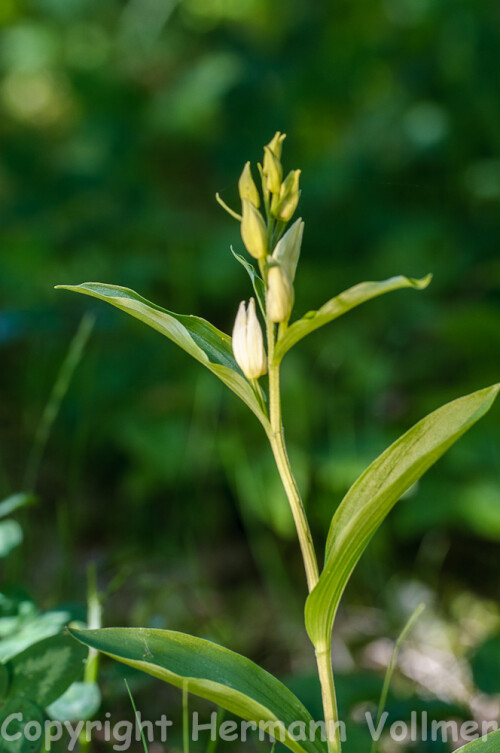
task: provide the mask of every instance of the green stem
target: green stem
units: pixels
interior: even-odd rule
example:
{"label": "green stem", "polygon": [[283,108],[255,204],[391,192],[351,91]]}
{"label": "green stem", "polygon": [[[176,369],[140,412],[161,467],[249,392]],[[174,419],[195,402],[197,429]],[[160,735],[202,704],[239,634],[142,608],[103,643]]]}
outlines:
{"label": "green stem", "polygon": [[[97,586],[97,569],[94,563],[88,566],[87,575],[87,624],[89,629],[98,629],[102,627],[102,608]],[[84,682],[94,684],[98,683],[100,653],[96,650],[90,647],[84,669]],[[91,736],[84,727],[79,736],[79,753],[89,753],[91,746]],[[136,714],[135,705],[126,680],[125,682]]]}
{"label": "green stem", "polygon": [[338,716],[338,712],[332,665],[331,644],[323,650],[316,650],[316,658],[321,689],[323,709],[324,713],[329,753],[340,753],[341,749],[341,743]]}
{"label": "green stem", "polygon": [[182,690],[183,721],[183,753],[189,753],[190,748],[189,741],[189,716],[188,695],[188,691],[187,684],[188,683],[184,682]]}
{"label": "green stem", "polygon": [[[268,436],[280,477],[290,505],[295,524],[303,558],[309,593],[316,585],[319,578],[318,565],[311,533],[301,496],[289,460],[284,437],[281,407],[280,384],[280,364],[274,361],[275,325],[267,319],[268,362],[269,366],[269,393],[270,427]],[[321,651],[316,651],[316,658],[321,689],[328,744],[330,753],[341,753],[341,744],[339,730],[337,705],[331,657],[331,646]]]}
{"label": "green stem", "polygon": [[268,436],[280,477],[290,505],[298,536],[304,563],[309,592],[313,589],[318,580],[318,566],[313,541],[304,507],[297,484],[290,465],[285,443],[281,412],[280,383],[280,365],[274,362],[275,325],[267,319],[268,362],[269,366],[269,391],[270,429]]}
{"label": "green stem", "polygon": [[[100,629],[102,626],[102,607],[97,585],[97,570],[95,562],[88,566],[87,575],[87,624],[89,629]],[[99,672],[99,659],[100,655],[97,650],[90,648],[85,666],[84,675],[84,682],[89,683],[97,683]]]}

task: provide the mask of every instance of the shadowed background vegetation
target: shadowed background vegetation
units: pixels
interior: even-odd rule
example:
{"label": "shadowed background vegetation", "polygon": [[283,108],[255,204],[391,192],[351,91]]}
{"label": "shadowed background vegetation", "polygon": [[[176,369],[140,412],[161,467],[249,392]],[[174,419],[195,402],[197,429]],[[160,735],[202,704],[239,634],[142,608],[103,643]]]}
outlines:
{"label": "shadowed background vegetation", "polygon": [[[359,0],[332,4],[254,0],[3,0],[0,7],[0,497],[33,486],[39,502],[19,515],[25,538],[3,565],[5,588],[26,593],[46,609],[68,601],[84,603],[87,564],[97,563],[106,623],[183,629],[231,646],[279,673],[309,673],[312,657],[300,620],[305,584],[290,515],[259,424],[219,383],[166,340],[106,306],[53,289],[54,284],[99,281],[123,285],[174,311],[197,314],[230,332],[239,300],[250,295],[248,280],[229,250],[243,251],[238,224],[217,206],[214,194],[237,207],[237,179],[246,160],[260,161],[262,147],[278,129],[286,132],[284,169],[300,167],[305,235],[296,287],[296,312],[300,315],[356,282],[402,274],[417,277],[433,272],[433,283],[425,292],[397,292],[364,306],[299,344],[283,365],[286,433],[318,543],[341,497],[364,466],[418,418],[449,399],[498,381],[500,372],[500,189],[499,8],[486,0]],[[382,636],[394,638],[411,606],[423,598],[453,653],[473,659],[474,683],[487,694],[500,693],[496,670],[481,654],[486,639],[499,656],[500,473],[498,407],[407,496],[372,543],[347,593],[335,651],[340,669],[362,679],[358,699],[354,679],[346,692],[351,705],[377,694]],[[81,317],[91,310],[96,320],[40,459],[40,419]],[[108,667],[106,704],[128,703],[114,676],[123,670]],[[465,701],[418,678],[419,686],[445,704]],[[149,680],[136,678],[139,690],[147,703],[158,694]]]}

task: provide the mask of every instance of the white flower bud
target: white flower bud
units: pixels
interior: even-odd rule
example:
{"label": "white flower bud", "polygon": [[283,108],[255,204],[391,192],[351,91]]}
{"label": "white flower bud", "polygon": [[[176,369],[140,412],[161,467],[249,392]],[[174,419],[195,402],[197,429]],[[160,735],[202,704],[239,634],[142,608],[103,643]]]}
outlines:
{"label": "white flower bud", "polygon": [[287,273],[282,266],[276,264],[269,267],[267,275],[267,286],[266,307],[267,315],[272,322],[278,323],[287,321],[290,317],[294,302],[294,290],[293,285]]}
{"label": "white flower bud", "polygon": [[256,379],[264,375],[267,371],[267,360],[262,331],[257,317],[254,298],[251,298],[248,305],[248,310],[246,310],[245,301],[241,301],[236,317],[232,337],[232,343],[233,351],[236,361],[247,379]]}
{"label": "white flower bud", "polygon": [[250,255],[257,259],[264,258],[267,254],[267,231],[265,223],[259,211],[250,199],[244,198],[242,202],[241,236],[246,248]]}
{"label": "white flower bud", "polygon": [[260,196],[252,176],[250,162],[247,162],[244,167],[239,180],[238,187],[241,200],[248,199],[252,202],[254,206],[258,208],[260,204]]}
{"label": "white flower bud", "polygon": [[295,278],[296,270],[300,254],[304,225],[303,219],[299,218],[294,223],[287,231],[279,241],[276,246],[272,255],[274,260],[278,262],[283,268],[287,274],[292,283]]}

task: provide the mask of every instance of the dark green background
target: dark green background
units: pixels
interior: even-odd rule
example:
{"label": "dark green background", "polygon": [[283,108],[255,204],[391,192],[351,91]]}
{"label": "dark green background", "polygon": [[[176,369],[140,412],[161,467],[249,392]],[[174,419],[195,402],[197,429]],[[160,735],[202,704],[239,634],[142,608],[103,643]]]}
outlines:
{"label": "dark green background", "polygon": [[[145,624],[190,630],[231,645],[278,670],[292,668],[291,652],[307,668],[312,658],[300,624],[304,581],[290,518],[263,435],[254,418],[210,375],[155,333],[103,305],[52,288],[56,284],[95,280],[128,286],[171,310],[202,315],[229,332],[240,299],[249,295],[248,280],[229,250],[243,251],[238,225],[214,203],[217,190],[230,205],[237,206],[237,179],[245,160],[260,161],[262,147],[278,129],[288,133],[283,156],[286,169],[300,167],[305,238],[295,287],[298,316],[358,281],[432,272],[435,280],[425,292],[402,291],[372,302],[303,341],[285,361],[283,390],[287,436],[319,547],[334,508],[359,471],[414,421],[447,400],[499,380],[500,368],[500,94],[500,6],[486,0],[346,0],[337,2],[233,0],[3,0],[0,9],[0,444],[0,492],[4,496],[23,487],[27,461],[38,421],[69,343],[85,310],[96,312],[96,326],[51,435],[37,483],[41,504],[25,513],[26,543],[11,563],[7,577],[23,581],[44,606],[84,597],[86,564],[96,560],[103,589],[112,584],[105,606],[107,624]],[[402,625],[397,603],[402,584],[416,578],[437,594],[444,608],[463,592],[498,601],[500,540],[499,408],[494,409],[399,506],[366,554],[345,599],[354,608],[381,608],[389,613],[391,635]]]}

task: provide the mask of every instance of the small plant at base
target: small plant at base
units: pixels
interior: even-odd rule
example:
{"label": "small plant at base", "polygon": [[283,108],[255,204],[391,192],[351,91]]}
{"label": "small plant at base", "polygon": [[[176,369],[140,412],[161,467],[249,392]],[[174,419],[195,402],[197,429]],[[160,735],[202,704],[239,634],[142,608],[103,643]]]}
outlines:
{"label": "small plant at base", "polygon": [[[283,684],[248,659],[211,642],[172,631],[148,629],[113,628],[72,632],[84,644],[213,702],[265,730],[273,723],[273,735],[296,753],[340,753],[341,745],[331,650],[333,628],[339,602],[353,570],[375,531],[400,498],[442,454],[489,410],[500,388],[498,384],[451,401],[424,418],[380,455],[353,484],[332,517],[321,573],[300,492],[290,463],[285,442],[281,409],[280,370],[285,354],[304,337],[357,306],[383,294],[402,288],[421,290],[428,286],[431,276],[420,280],[399,276],[384,281],[360,283],[329,300],[322,307],[289,324],[294,302],[294,283],[305,224],[299,219],[287,230],[298,204],[300,170],[292,170],[284,179],[281,158],[284,135],[278,132],[264,149],[263,163],[258,167],[261,178],[261,196],[254,181],[249,163],[245,164],[238,184],[242,207],[241,214],[220,203],[240,224],[241,237],[249,255],[257,261],[258,270],[247,260],[235,254],[249,274],[265,326],[267,353],[253,298],[239,306],[232,338],[201,318],[176,314],[150,303],[133,291],[116,286],[93,283],[60,287],[96,297],[134,316],[166,336],[216,375],[254,412],[264,428],[291,508],[303,558],[309,594],[305,606],[305,624],[315,652],[323,703],[326,743],[304,706]],[[297,739],[290,729],[299,722],[315,732],[310,737]],[[267,373],[267,386],[258,381]]]}

